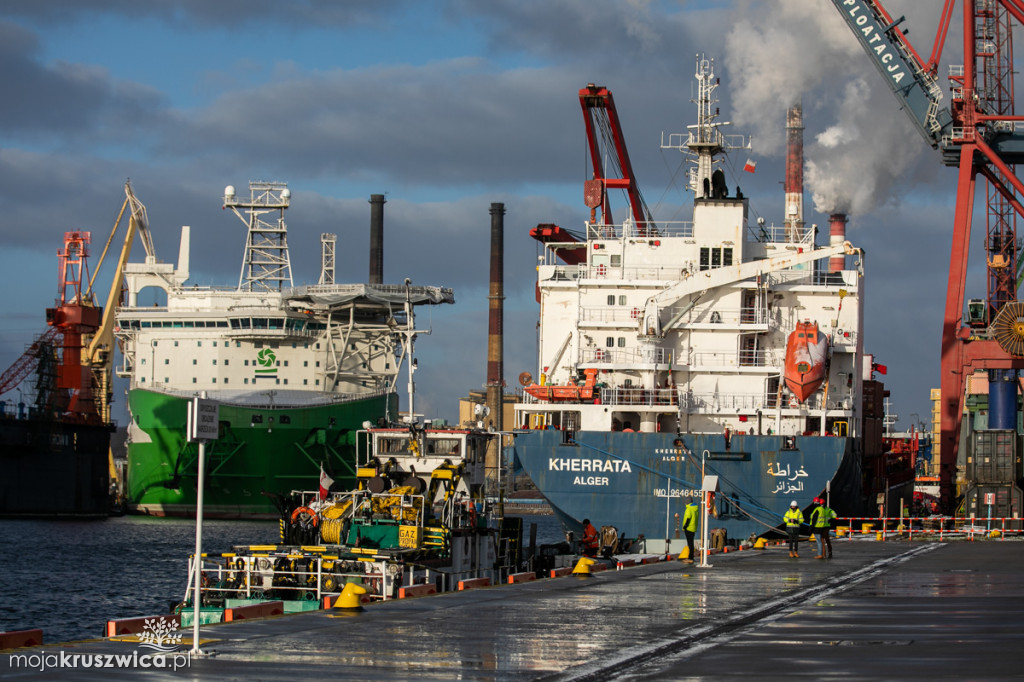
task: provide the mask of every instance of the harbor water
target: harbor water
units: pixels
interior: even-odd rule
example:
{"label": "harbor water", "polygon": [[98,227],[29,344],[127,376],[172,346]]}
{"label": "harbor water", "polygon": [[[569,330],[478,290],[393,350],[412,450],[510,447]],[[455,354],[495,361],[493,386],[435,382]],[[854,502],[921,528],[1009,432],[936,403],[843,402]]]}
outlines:
{"label": "harbor water", "polygon": [[[101,637],[107,620],[165,613],[185,595],[188,559],[194,550],[195,523],[191,520],[128,516],[99,521],[0,520],[0,533],[4,539],[4,550],[0,555],[0,632],[42,628],[46,644]],[[203,551],[227,551],[235,544],[272,544],[278,540],[278,522],[208,521],[203,522]],[[530,523],[538,523],[537,544],[558,542],[563,538],[558,522],[553,516],[528,515],[523,517],[524,544],[529,542]]]}

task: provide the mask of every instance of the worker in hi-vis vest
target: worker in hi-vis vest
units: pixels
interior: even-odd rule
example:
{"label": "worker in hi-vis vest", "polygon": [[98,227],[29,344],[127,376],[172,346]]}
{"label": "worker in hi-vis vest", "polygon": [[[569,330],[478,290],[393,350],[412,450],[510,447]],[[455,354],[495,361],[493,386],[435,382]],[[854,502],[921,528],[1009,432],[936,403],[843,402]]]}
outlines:
{"label": "worker in hi-vis vest", "polygon": [[700,508],[698,502],[691,497],[691,501],[686,505],[683,518],[683,529],[685,534],[688,550],[688,555],[685,561],[692,564],[694,560],[694,538],[698,527],[700,512]]}
{"label": "worker in hi-vis vest", "polygon": [[834,511],[826,505],[824,499],[816,497],[814,501],[817,506],[812,511],[810,517],[810,524],[816,537],[818,545],[818,555],[814,558],[819,559],[832,558],[832,546],[830,534],[832,519],[836,516]]}
{"label": "worker in hi-vis vest", "polygon": [[789,554],[790,558],[798,558],[798,547],[800,527],[804,522],[804,518],[796,500],[793,500],[789,509],[784,516],[787,528],[788,534]]}

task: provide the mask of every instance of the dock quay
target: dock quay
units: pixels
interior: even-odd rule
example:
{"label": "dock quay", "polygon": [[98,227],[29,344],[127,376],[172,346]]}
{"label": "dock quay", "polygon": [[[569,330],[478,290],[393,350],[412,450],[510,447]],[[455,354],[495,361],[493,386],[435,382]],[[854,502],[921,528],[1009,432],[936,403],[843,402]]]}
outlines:
{"label": "dock quay", "polygon": [[[374,603],[356,611],[332,609],[202,627],[202,657],[190,657],[184,669],[145,669],[147,679],[377,679],[577,680],[787,677],[862,679],[927,679],[954,675],[962,679],[1004,679],[1021,676],[1021,666],[1013,652],[1024,626],[1024,542],[1015,540],[932,542],[880,541],[867,538],[835,543],[834,560],[814,560],[814,547],[805,545],[799,559],[789,559],[784,545],[711,555],[708,568],[666,560],[620,568],[618,562],[585,578],[569,576]],[[138,667],[70,667],[73,655],[114,657],[146,652],[136,637],[117,637],[0,651],[0,678],[86,680],[138,677]],[[176,656],[184,657],[191,645],[190,630],[185,633]]]}

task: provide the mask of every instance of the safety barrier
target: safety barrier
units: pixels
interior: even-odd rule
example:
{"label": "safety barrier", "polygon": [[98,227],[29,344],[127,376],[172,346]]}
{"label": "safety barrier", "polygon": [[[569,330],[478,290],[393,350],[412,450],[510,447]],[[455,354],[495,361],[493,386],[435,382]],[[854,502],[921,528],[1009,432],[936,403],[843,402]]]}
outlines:
{"label": "safety barrier", "polygon": [[964,538],[974,541],[976,537],[983,537],[998,533],[998,539],[1005,540],[1007,536],[1014,535],[1019,536],[1024,535],[1024,519],[1017,517],[980,517],[929,516],[925,517],[840,517],[835,519],[837,536],[852,540],[857,536],[875,534],[878,539],[883,540],[891,536],[906,537],[911,540],[916,536],[937,536],[938,540]]}
{"label": "safety barrier", "polygon": [[43,643],[43,633],[42,629],[32,629],[28,630],[4,632],[0,632],[0,650],[11,649],[23,647],[41,646]]}
{"label": "safety barrier", "polygon": [[141,634],[146,630],[148,622],[150,628],[153,623],[161,619],[165,622],[173,625],[173,629],[181,628],[179,615],[156,615],[106,621],[105,636],[110,637],[125,635]]}
{"label": "safety barrier", "polygon": [[429,584],[425,584],[402,587],[399,588],[399,599],[424,596],[437,593],[436,584],[430,583]]}
{"label": "safety barrier", "polygon": [[516,584],[536,580],[536,572],[522,572],[520,573],[513,573],[508,576],[508,584]]}
{"label": "safety barrier", "polygon": [[223,622],[232,622],[241,620],[267,618],[284,614],[284,605],[282,601],[270,601],[260,603],[234,607],[224,609]]}
{"label": "safety barrier", "polygon": [[459,580],[458,584],[458,590],[462,591],[475,588],[489,587],[491,584],[490,578],[476,578],[472,579]]}

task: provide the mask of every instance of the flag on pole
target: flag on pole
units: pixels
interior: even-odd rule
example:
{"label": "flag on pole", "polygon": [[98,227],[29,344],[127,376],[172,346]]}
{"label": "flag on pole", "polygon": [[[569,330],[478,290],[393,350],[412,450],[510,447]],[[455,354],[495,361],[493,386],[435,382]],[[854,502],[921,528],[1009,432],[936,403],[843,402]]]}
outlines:
{"label": "flag on pole", "polygon": [[323,464],[321,462],[320,470],[319,493],[319,497],[321,500],[326,499],[329,490],[334,481],[332,478],[327,475],[323,468]]}
{"label": "flag on pole", "polygon": [[756,167],[756,162],[749,158],[748,158],[744,166],[743,170],[754,174]]}

